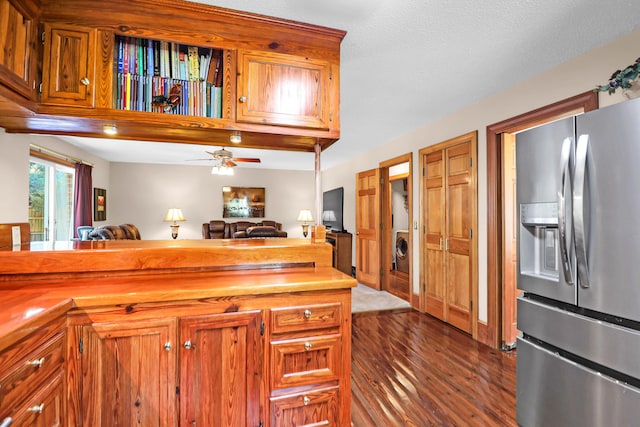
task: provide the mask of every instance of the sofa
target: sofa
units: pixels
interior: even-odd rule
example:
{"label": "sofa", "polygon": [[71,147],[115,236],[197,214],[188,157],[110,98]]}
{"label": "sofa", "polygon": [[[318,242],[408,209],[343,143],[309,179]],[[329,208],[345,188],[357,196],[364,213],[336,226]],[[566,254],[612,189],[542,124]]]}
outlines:
{"label": "sofa", "polygon": [[213,220],[206,223],[202,224],[202,235],[204,239],[220,239],[245,238],[287,237],[287,232],[282,230],[282,224],[269,220],[265,220],[258,222],[245,221],[229,222],[222,220]]}
{"label": "sofa", "polygon": [[140,232],[136,226],[132,224],[122,224],[120,225],[103,225],[92,230],[88,235],[88,240],[141,240]]}

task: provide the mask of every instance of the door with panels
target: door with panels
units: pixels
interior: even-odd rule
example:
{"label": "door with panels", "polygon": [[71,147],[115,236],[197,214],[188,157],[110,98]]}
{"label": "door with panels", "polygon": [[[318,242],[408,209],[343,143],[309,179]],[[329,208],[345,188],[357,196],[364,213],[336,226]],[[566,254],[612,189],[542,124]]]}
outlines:
{"label": "door with panels", "polygon": [[477,205],[475,161],[477,142],[477,134],[473,132],[420,151],[423,169],[422,185],[423,219],[422,254],[423,258],[422,281],[423,309],[428,313],[468,333],[473,333],[475,317],[473,304],[477,291],[477,254],[474,231],[477,227]]}

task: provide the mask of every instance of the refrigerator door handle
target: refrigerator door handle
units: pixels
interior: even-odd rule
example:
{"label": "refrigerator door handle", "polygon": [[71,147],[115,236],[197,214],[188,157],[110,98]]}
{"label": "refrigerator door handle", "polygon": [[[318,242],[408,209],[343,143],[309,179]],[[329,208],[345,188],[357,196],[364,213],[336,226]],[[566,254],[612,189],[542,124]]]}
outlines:
{"label": "refrigerator door handle", "polygon": [[559,242],[560,250],[565,281],[568,285],[573,285],[572,267],[569,258],[566,237],[566,212],[565,199],[567,180],[570,179],[569,172],[569,167],[572,141],[571,138],[566,138],[563,142],[561,154],[561,185],[560,190],[558,193],[558,220]]}
{"label": "refrigerator door handle", "polygon": [[580,135],[576,149],[576,158],[575,175],[573,193],[573,219],[576,253],[578,276],[579,283],[582,288],[587,288],[590,286],[587,260],[585,230],[584,217],[584,193],[586,166],[589,139],[588,135]]}

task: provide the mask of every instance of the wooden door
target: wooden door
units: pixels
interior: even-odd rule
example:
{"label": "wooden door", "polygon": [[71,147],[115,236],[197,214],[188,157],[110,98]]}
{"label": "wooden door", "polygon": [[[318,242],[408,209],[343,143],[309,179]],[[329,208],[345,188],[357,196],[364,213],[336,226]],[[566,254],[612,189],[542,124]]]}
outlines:
{"label": "wooden door", "polygon": [[45,24],[45,42],[42,97],[42,104],[71,106],[94,107],[95,70],[97,29],[58,24]]}
{"label": "wooden door", "polygon": [[180,319],[180,390],[183,397],[180,401],[180,426],[225,426],[232,427],[257,426],[260,422],[260,389],[262,374],[262,349],[260,333],[261,313],[257,311],[185,317]]}
{"label": "wooden door", "polygon": [[473,132],[421,151],[423,166],[423,218],[424,230],[422,254],[424,270],[422,274],[424,302],[423,307],[426,312],[453,325],[466,332],[474,333],[474,320],[473,297],[477,291],[475,283],[477,275],[476,245],[473,234],[477,221],[476,173],[474,169],[477,135]]}
{"label": "wooden door", "polygon": [[471,258],[472,220],[475,210],[473,187],[471,144],[468,140],[446,149],[446,210],[445,269],[447,322],[466,332],[471,333],[471,314],[472,288],[471,283],[472,269]]}
{"label": "wooden door", "polygon": [[35,100],[36,88],[36,66],[37,60],[36,49],[38,37],[37,19],[38,11],[37,5],[32,0],[0,0],[0,47],[0,82],[30,100]]}
{"label": "wooden door", "polygon": [[329,62],[290,55],[263,52],[241,51],[239,55],[239,64],[237,121],[254,123],[325,129],[330,128],[330,117],[329,94],[331,68]]}
{"label": "wooden door", "polygon": [[358,282],[376,289],[380,290],[380,199],[379,193],[380,173],[379,168],[358,173],[356,178],[356,278]]}
{"label": "wooden door", "polygon": [[446,291],[444,275],[445,220],[446,213],[445,208],[445,171],[444,150],[439,149],[425,155],[423,160],[424,172],[424,195],[425,205],[423,223],[425,227],[424,252],[425,260],[425,269],[423,273],[426,277],[425,281],[425,311],[438,318],[446,321],[445,301],[446,297]]}
{"label": "wooden door", "polygon": [[176,319],[158,320],[130,321],[123,323],[96,323],[82,327],[82,409],[83,425],[95,427],[129,426],[162,427],[176,425],[176,391],[177,379],[175,339],[176,335]]}
{"label": "wooden door", "polygon": [[503,251],[503,276],[502,333],[502,347],[506,349],[514,347],[518,333],[517,322],[516,298],[522,292],[517,287],[517,237],[518,218],[516,200],[516,187],[515,134],[501,133],[503,150],[503,180],[503,196],[504,228],[503,232],[504,240],[502,245]]}

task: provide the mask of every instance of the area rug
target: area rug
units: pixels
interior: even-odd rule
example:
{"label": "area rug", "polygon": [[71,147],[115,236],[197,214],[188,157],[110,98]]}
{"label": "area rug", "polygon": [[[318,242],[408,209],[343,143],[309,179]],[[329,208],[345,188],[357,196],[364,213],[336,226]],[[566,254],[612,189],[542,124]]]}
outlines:
{"label": "area rug", "polygon": [[361,312],[387,310],[402,308],[410,308],[410,303],[385,291],[379,291],[359,283],[356,288],[352,288],[352,313]]}

